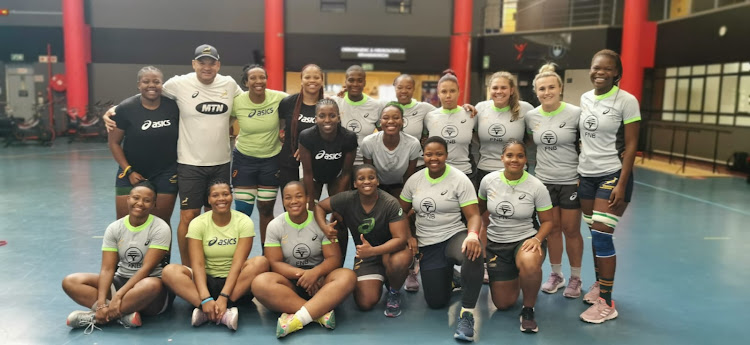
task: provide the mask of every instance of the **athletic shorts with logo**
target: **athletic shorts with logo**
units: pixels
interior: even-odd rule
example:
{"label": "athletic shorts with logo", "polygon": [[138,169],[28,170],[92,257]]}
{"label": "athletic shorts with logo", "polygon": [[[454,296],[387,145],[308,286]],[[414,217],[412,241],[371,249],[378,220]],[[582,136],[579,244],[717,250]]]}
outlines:
{"label": "athletic shorts with logo", "polygon": [[266,158],[260,158],[244,155],[235,148],[232,153],[232,186],[279,186],[279,159],[278,155]]}
{"label": "athletic shorts with logo", "polygon": [[364,259],[356,258],[354,260],[354,265],[353,269],[357,276],[357,281],[372,280],[377,280],[384,281],[386,274],[386,270],[384,265],[382,262],[382,256],[378,255],[378,256],[369,257]]}
{"label": "athletic shorts with logo", "polygon": [[213,166],[196,166],[181,164],[178,163],[177,168],[180,205],[180,210],[199,209],[204,206],[209,206],[207,198],[208,194],[208,184],[213,180],[218,179],[222,179],[228,182],[230,181],[230,163]]}
{"label": "athletic shorts with logo", "polygon": [[[178,194],[178,184],[177,163],[170,168],[154,174],[150,176],[144,176],[155,188],[157,194]],[[133,187],[129,179],[129,175],[121,176],[123,170],[120,166],[117,171],[115,183],[116,194],[117,196],[128,195]]]}
{"label": "athletic shorts with logo", "polygon": [[559,207],[563,209],[580,209],[580,202],[578,196],[578,186],[574,185],[548,184],[544,183],[550,195],[553,207]]}
{"label": "athletic shorts with logo", "polygon": [[[486,251],[486,258],[487,270],[490,282],[499,281],[510,281],[518,278],[519,274],[519,270],[516,263],[516,257],[524,242],[534,236],[531,236],[518,242],[506,243],[498,243],[488,240]],[[547,242],[545,239],[541,246],[543,255],[546,256]]]}
{"label": "athletic shorts with logo", "polygon": [[[617,185],[621,171],[621,170],[614,173],[602,176],[594,177],[581,177],[578,189],[578,197],[582,199],[592,200],[593,199],[604,199],[608,200],[612,191]],[[632,172],[628,180],[625,191],[624,201],[629,203],[632,197],[634,176]]]}

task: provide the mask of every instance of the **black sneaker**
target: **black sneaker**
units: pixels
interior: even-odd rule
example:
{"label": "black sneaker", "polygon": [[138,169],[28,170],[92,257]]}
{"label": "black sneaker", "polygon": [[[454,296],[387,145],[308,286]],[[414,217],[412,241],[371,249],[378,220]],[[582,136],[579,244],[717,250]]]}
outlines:
{"label": "black sneaker", "polygon": [[397,317],[401,315],[400,302],[400,292],[391,292],[387,292],[387,297],[386,308],[384,314],[388,317]]}
{"label": "black sneaker", "polygon": [[534,333],[538,332],[538,327],[537,323],[534,318],[534,307],[523,307],[520,316],[520,331],[527,333]]}
{"label": "black sneaker", "polygon": [[454,336],[455,339],[466,341],[474,341],[474,321],[473,314],[469,312],[464,312],[459,319],[457,327]]}

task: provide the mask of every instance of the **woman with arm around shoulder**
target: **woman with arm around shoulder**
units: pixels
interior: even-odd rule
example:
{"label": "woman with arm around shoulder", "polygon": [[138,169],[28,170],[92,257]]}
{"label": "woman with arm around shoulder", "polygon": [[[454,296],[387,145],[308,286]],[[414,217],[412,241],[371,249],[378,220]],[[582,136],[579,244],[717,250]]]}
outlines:
{"label": "woman with arm around shoulder", "polygon": [[323,88],[324,84],[324,75],[322,69],[314,64],[308,64],[301,69],[301,88],[299,93],[287,96],[279,103],[279,114],[284,140],[279,158],[279,185],[283,187],[290,181],[300,181],[299,168],[299,134],[304,130],[314,126],[316,117],[315,108],[318,101],[324,98]]}
{"label": "woman with arm around shoulder", "polygon": [[304,186],[300,181],[292,181],[283,188],[283,202],[287,212],[275,218],[269,225],[269,232],[265,245],[265,255],[270,264],[271,271],[260,275],[253,281],[252,290],[258,301],[271,310],[283,312],[277,321],[276,336],[280,338],[302,329],[306,325],[314,321],[329,329],[335,328],[336,323],[333,309],[341,303],[353,291],[356,279],[355,273],[348,269],[340,268],[341,256],[338,246],[327,238],[314,219],[313,212],[307,210],[307,197]]}
{"label": "woman with arm around shoulder", "polygon": [[[490,290],[493,303],[499,310],[506,310],[512,307],[518,299],[519,293],[523,291],[523,305],[520,315],[520,329],[524,332],[534,333],[539,330],[534,316],[534,309],[542,278],[542,265],[546,252],[546,238],[552,226],[552,204],[547,190],[543,184],[524,170],[526,162],[526,148],[520,140],[512,139],[503,145],[502,155],[504,170],[490,173],[481,181],[479,191],[479,208],[482,213],[488,213],[486,260],[490,283]],[[538,231],[532,225],[533,211],[537,212],[541,225]]]}
{"label": "woman with arm around shoulder", "polygon": [[442,138],[447,144],[447,163],[468,176],[472,180],[476,173],[470,160],[469,153],[477,119],[468,111],[458,106],[459,86],[453,70],[446,70],[438,83],[438,93],[441,103],[441,107],[427,114],[425,118],[425,127],[429,137],[437,136]]}
{"label": "woman with arm around shoulder", "polygon": [[191,267],[175,264],[171,264],[164,268],[164,283],[176,294],[195,307],[190,321],[193,326],[199,326],[207,321],[224,324],[230,329],[236,330],[238,325],[238,311],[235,303],[242,297],[249,294],[252,281],[258,274],[269,271],[268,261],[261,256],[248,259],[255,233],[252,220],[242,213],[231,209],[232,193],[228,181],[217,179],[208,184],[208,200],[211,210],[195,218],[190,224],[187,236]]}
{"label": "woman with arm around shoulder", "polygon": [[357,249],[354,261],[354,270],[357,276],[357,283],[354,292],[355,302],[361,310],[370,310],[380,301],[384,282],[389,282],[385,314],[388,317],[396,317],[401,314],[400,303],[400,290],[407,276],[413,257],[411,250],[406,246],[409,230],[408,220],[405,216],[397,199],[386,192],[378,188],[379,180],[375,167],[369,164],[363,164],[356,167],[354,173],[354,186],[356,190],[343,192],[319,202],[315,210],[315,219],[329,237],[335,238],[338,232],[324,219],[328,213],[335,212],[341,215],[346,226],[350,231]]}
{"label": "woman with arm around shoulder", "polygon": [[[462,297],[462,307],[454,337],[461,340],[474,341],[474,311],[482,285],[483,266],[480,258],[482,254],[481,244],[478,238],[481,225],[481,220],[475,191],[470,179],[461,171],[445,163],[449,156],[447,143],[440,137],[429,137],[424,148],[424,159],[426,168],[410,177],[405,184],[400,197],[401,206],[406,214],[413,208],[416,214],[416,237],[422,257],[420,261],[420,269],[425,299],[430,308],[444,308],[450,301],[453,265],[461,265]],[[461,213],[466,217],[468,225],[461,221]]]}
{"label": "woman with arm around shoulder", "polygon": [[[341,127],[338,104],[330,99],[321,99],[316,106],[316,125],[303,131],[300,135],[299,142],[300,161],[303,167],[303,179],[308,201],[308,209],[313,210],[316,202],[320,199],[323,185],[327,185],[328,195],[332,196],[350,188],[351,174],[357,148],[357,141],[356,134]],[[343,259],[348,243],[348,236],[345,228],[339,227],[339,244]]]}
{"label": "woman with arm around shoulder", "polygon": [[615,318],[618,314],[611,296],[615,274],[616,256],[613,240],[613,233],[631,198],[633,187],[633,166],[638,143],[639,125],[641,119],[638,101],[635,97],[617,86],[622,74],[622,65],[619,54],[613,51],[604,49],[596,53],[591,62],[590,76],[594,89],[581,95],[581,107],[582,111],[579,124],[581,135],[581,152],[579,158],[578,172],[581,177],[578,192],[584,219],[591,231],[595,269],[597,281],[591,287],[584,297],[584,301],[593,305],[579,316],[584,322],[599,323]]}
{"label": "woman with arm around shoulder", "polygon": [[267,89],[267,73],[263,67],[258,65],[249,65],[242,70],[241,82],[248,90],[234,98],[231,117],[238,120],[240,130],[232,154],[232,184],[234,188],[236,209],[249,217],[252,213],[256,200],[258,205],[261,242],[265,237],[266,226],[273,218],[273,209],[275,204],[278,186],[279,160],[283,140],[280,129],[279,102],[288,95],[283,92]]}
{"label": "woman with arm around shoulder", "polygon": [[156,194],[153,186],[148,182],[140,182],[131,189],[127,199],[128,215],[110,224],[105,233],[102,248],[102,261],[100,274],[78,273],[68,275],[62,282],[63,291],[77,303],[91,309],[84,311],[74,311],[67,317],[67,325],[73,328],[86,327],[85,333],[91,333],[96,327],[115,320],[127,327],[137,327],[142,325],[140,314],[149,315],[156,315],[165,311],[171,303],[174,297],[169,294],[161,279],[162,270],[169,261],[169,252],[171,241],[171,230],[164,221],[150,214],[156,202]]}
{"label": "woman with arm around shoulder", "polygon": [[169,226],[178,191],[177,178],[177,143],[179,127],[179,108],[174,100],[162,96],[163,73],[157,68],[150,65],[139,70],[137,77],[137,84],[140,94],[126,99],[118,105],[118,121],[108,136],[108,144],[114,158],[119,166],[115,183],[116,197],[116,218],[120,219],[128,214],[128,200],[130,190],[138,183],[147,180],[156,188],[158,194],[157,203],[152,210],[155,215],[165,221]]}
{"label": "woman with arm around shoulder", "polygon": [[478,185],[482,178],[491,172],[503,169],[503,165],[501,157],[503,144],[511,139],[523,140],[526,130],[524,119],[525,114],[534,108],[528,103],[521,101],[515,78],[508,72],[503,71],[494,73],[491,77],[488,87],[491,99],[478,103],[476,107],[477,111],[477,130],[480,146],[477,166],[476,185]]}
{"label": "woman with arm around shoulder", "polygon": [[[542,286],[541,290],[546,293],[555,293],[560,288],[564,288],[563,297],[578,298],[581,294],[581,267],[583,247],[583,240],[580,229],[581,209],[577,191],[578,185],[578,145],[580,137],[578,127],[581,111],[579,107],[562,101],[563,87],[561,78],[555,71],[554,64],[545,64],[540,70],[533,82],[533,86],[541,105],[528,113],[525,118],[528,130],[536,147],[536,166],[534,174],[548,189],[552,202],[553,227],[547,238],[550,264],[552,271],[548,279]],[[563,233],[565,238],[565,248],[571,268],[569,282],[565,288],[565,280],[562,270]]]}

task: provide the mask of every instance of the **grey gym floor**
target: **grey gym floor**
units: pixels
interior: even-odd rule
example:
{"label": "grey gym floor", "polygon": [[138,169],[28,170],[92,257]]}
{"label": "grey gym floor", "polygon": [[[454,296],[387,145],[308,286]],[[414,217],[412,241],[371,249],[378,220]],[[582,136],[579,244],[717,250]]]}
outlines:
{"label": "grey gym floor", "polygon": [[[73,310],[81,309],[64,294],[60,286],[63,276],[75,272],[98,272],[101,260],[101,236],[109,223],[115,220],[113,184],[116,166],[105,143],[68,143],[59,138],[51,148],[29,144],[0,149],[0,239],[8,242],[0,248],[0,344],[273,344],[279,342],[289,344],[456,344],[453,338],[460,295],[454,294],[452,306],[442,310],[427,309],[421,292],[404,294],[401,317],[390,319],[383,315],[384,302],[372,312],[358,312],[351,297],[336,310],[337,328],[331,332],[314,324],[282,340],[275,339],[276,314],[254,304],[240,306],[239,331],[233,332],[222,326],[206,325],[196,328],[190,326],[191,306],[177,297],[173,309],[160,316],[144,318],[142,327],[129,330],[113,323],[88,336],[80,329],[72,330],[65,325],[65,317]],[[509,311],[496,311],[488,297],[488,286],[483,287],[476,318],[477,344],[715,344],[747,338],[748,300],[745,288],[750,284],[750,225],[750,186],[741,178],[686,179],[641,169],[636,169],[634,198],[615,234],[618,262],[614,293],[620,317],[600,325],[585,324],[577,317],[586,307],[580,299],[568,300],[560,292],[554,295],[540,294],[535,312],[540,329],[539,334],[524,334],[519,331],[518,315],[521,305]],[[592,283],[593,276],[588,230],[583,230],[586,248],[583,268],[584,289]],[[260,243],[255,242],[251,256],[259,255]],[[171,223],[177,225],[179,215],[176,209]],[[180,262],[176,250],[172,255],[173,262]],[[545,262],[544,275],[549,274],[549,266]],[[564,259],[564,274],[570,272]],[[352,249],[346,263],[351,266]]]}

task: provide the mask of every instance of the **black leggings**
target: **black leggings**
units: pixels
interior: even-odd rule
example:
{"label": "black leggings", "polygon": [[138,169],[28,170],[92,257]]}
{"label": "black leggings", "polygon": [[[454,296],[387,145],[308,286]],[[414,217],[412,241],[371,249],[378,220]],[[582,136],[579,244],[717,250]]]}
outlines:
{"label": "black leggings", "polygon": [[[424,247],[427,251],[444,248],[441,256],[439,252],[434,255],[425,255],[421,262],[421,276],[425,299],[429,307],[435,309],[445,307],[450,301],[452,287],[453,265],[461,265],[462,303],[463,308],[474,308],[478,300],[482,285],[483,277],[483,261],[481,256],[473,261],[468,260],[461,250],[463,242],[467,235],[467,231],[462,231],[441,244]],[[435,265],[431,262],[425,262],[425,260],[442,260],[448,261],[444,267],[432,269],[423,269]]]}

